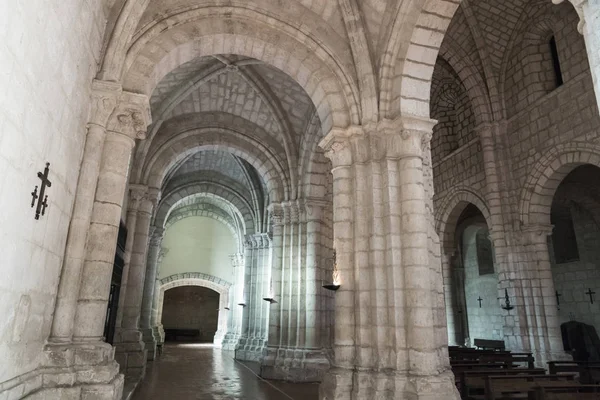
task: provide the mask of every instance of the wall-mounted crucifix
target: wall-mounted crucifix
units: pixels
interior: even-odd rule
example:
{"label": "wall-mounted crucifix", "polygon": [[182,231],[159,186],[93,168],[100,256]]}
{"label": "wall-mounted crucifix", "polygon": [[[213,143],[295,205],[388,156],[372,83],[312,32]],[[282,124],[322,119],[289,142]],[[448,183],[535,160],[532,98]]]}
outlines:
{"label": "wall-mounted crucifix", "polygon": [[479,308],[482,308],[482,303],[483,299],[479,296],[480,297],[476,300],[479,302]]}
{"label": "wall-mounted crucifix", "polygon": [[559,311],[560,309],[560,297],[562,296],[556,289],[555,294],[557,303],[557,307]]}
{"label": "wall-mounted crucifix", "polygon": [[47,163],[43,173],[38,171],[38,176],[41,180],[41,188],[38,196],[37,192],[39,187],[37,185],[32,193],[31,192],[32,198],[31,207],[33,208],[37,199],[37,205],[35,217],[36,220],[39,220],[40,213],[43,216],[48,205],[47,200],[48,195],[45,195],[45,191],[47,187],[51,187],[51,182],[48,178],[49,172],[49,163]]}
{"label": "wall-mounted crucifix", "polygon": [[593,295],[597,292],[592,291],[590,287],[588,290],[588,292],[584,293],[590,296],[590,303],[593,304],[594,304],[594,302]]}

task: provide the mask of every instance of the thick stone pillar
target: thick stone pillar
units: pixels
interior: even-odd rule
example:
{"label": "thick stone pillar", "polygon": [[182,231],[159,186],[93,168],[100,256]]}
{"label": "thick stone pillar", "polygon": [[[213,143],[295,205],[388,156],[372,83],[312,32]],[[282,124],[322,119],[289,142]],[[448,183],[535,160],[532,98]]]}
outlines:
{"label": "thick stone pillar", "polygon": [[94,93],[94,104],[80,173],[73,217],[70,228],[50,340],[45,349],[43,389],[37,394],[51,398],[88,399],[88,398],[117,400],[122,397],[123,378],[114,359],[114,348],[103,341],[104,325],[123,197],[131,152],[136,138],[142,138],[149,120],[148,102],[145,96],[122,92],[119,86],[112,83],[95,81],[93,85]]}
{"label": "thick stone pillar", "polygon": [[157,276],[159,255],[161,250],[161,245],[164,233],[164,228],[152,227],[151,230],[148,251],[146,277],[144,281],[144,287],[141,318],[140,321],[140,327],[142,331],[142,339],[145,343],[145,347],[148,353],[147,360],[154,360],[156,356],[156,346],[160,339],[156,334],[153,323],[153,303]]}
{"label": "thick stone pillar", "polygon": [[121,326],[115,336],[116,350],[116,358],[126,376],[135,379],[140,379],[144,377],[147,356],[147,352],[142,337],[140,322],[145,278],[146,274],[146,265],[150,226],[153,211],[158,201],[159,189],[151,188],[141,185],[131,185],[130,188],[139,194],[144,193],[141,197],[133,199],[131,208],[135,213],[135,228],[131,233],[128,238],[132,243],[130,250],[129,265],[126,284],[122,286],[121,293],[124,298]]}
{"label": "thick stone pillar", "polygon": [[[308,252],[309,235],[307,220],[307,206],[304,200],[295,201],[272,205],[270,209],[273,226],[273,238],[274,254],[272,270],[272,292],[277,303],[273,303],[270,308],[268,344],[266,354],[261,364],[261,376],[270,379],[278,379],[299,382],[319,382],[329,366],[326,347],[320,342],[318,333],[323,320],[320,316],[322,308],[316,297],[322,283],[315,273],[315,242],[311,240],[311,248]],[[315,235],[319,232],[315,227],[314,213],[321,215],[321,208],[310,204],[311,235]],[[307,254],[311,259],[307,261]]]}
{"label": "thick stone pillar", "polygon": [[67,241],[65,256],[57,296],[49,343],[70,343],[73,333],[73,326],[75,315],[87,239],[100,169],[108,120],[115,108],[121,92],[121,86],[114,83],[93,81],[93,102],[81,167],[78,180],[77,191]]}
{"label": "thick stone pillar", "polygon": [[239,340],[241,336],[243,314],[244,308],[238,305],[244,302],[244,294],[246,262],[247,258],[246,254],[233,254],[231,258],[233,268],[232,279],[232,285],[229,292],[229,299],[227,304],[228,310],[220,310],[220,312],[227,316],[226,326],[221,328],[220,337],[221,346],[225,350],[232,351],[236,349]]}
{"label": "thick stone pillar", "polygon": [[235,353],[235,359],[250,361],[262,361],[268,338],[268,318],[270,310],[270,304],[262,299],[270,295],[271,245],[271,240],[266,232],[247,236],[246,241],[245,266],[246,264],[244,289],[247,306],[243,310],[242,322],[239,341]]}
{"label": "thick stone pillar", "polygon": [[406,399],[417,400],[460,399],[449,364],[443,301],[440,255],[434,248],[437,239],[432,231],[433,216],[430,208],[432,192],[429,185],[431,163],[425,162],[434,121],[405,116],[393,121],[384,121],[374,126],[350,128],[346,130],[332,130],[320,144],[332,161],[334,181],[334,242],[341,285],[336,295],[335,334],[333,367],[328,371],[320,388],[320,398],[329,400],[372,399]]}
{"label": "thick stone pillar", "polygon": [[558,311],[552,274],[547,241],[549,236],[552,232],[552,226],[529,225],[521,228],[520,237],[521,247],[519,257],[521,261],[515,269],[501,276],[500,285],[504,294],[504,288],[508,289],[509,298],[516,308],[508,312],[510,319],[505,325],[505,336],[508,343],[507,347],[512,349],[532,352],[536,359],[536,365],[545,366],[547,361],[565,359],[558,317]]}

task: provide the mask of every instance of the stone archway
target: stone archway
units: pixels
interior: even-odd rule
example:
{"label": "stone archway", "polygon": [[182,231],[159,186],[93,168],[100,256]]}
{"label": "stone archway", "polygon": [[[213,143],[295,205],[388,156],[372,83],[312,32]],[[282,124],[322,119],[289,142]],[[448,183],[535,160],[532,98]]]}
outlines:
{"label": "stone archway", "polygon": [[[158,295],[157,320],[159,324],[162,319],[162,314],[165,291],[173,288],[185,286],[198,286],[207,288],[219,293],[220,297],[219,302],[218,328],[213,341],[216,346],[220,347],[224,338],[227,333],[227,324],[229,303],[229,299],[232,294],[230,292],[232,284],[224,280],[214,276],[202,273],[181,273],[168,276],[160,280],[160,289]],[[164,343],[164,332],[160,324],[162,340]]]}
{"label": "stone archway", "polygon": [[576,167],[585,164],[600,166],[600,146],[579,142],[575,142],[557,146],[538,160],[524,184],[520,194],[519,207],[519,218],[522,227],[534,226],[550,226],[550,209],[555,191],[562,180]]}

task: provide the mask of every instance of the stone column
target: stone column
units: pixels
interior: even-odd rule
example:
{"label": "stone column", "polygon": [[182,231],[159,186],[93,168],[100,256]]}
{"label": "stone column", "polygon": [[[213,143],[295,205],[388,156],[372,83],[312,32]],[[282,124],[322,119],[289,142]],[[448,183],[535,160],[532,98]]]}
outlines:
{"label": "stone column", "polygon": [[144,138],[149,119],[149,114],[146,96],[124,93],[116,111],[115,116],[109,123],[102,159],[100,172],[88,235],[88,239],[74,327],[74,342],[97,342],[102,340],[110,284],[116,247],[116,241],[120,220],[122,203],[127,182],[127,176],[132,150],[136,139]]}
{"label": "stone column", "polygon": [[140,379],[144,377],[147,356],[147,352],[142,337],[142,333],[140,324],[141,310],[146,272],[146,265],[150,226],[153,211],[158,201],[159,189],[138,185],[130,185],[139,193],[144,192],[143,196],[132,204],[132,208],[135,212],[135,228],[131,233],[128,240],[132,241],[126,284],[121,288],[121,292],[124,297],[122,319],[121,326],[116,335],[115,341],[116,345],[116,358],[121,367],[121,371],[125,372],[127,376],[136,379]]}
{"label": "stone column", "polygon": [[241,328],[239,341],[235,354],[235,359],[250,361],[261,361],[263,357],[268,335],[268,317],[271,305],[263,299],[270,294],[270,273],[271,265],[270,260],[271,240],[266,232],[247,236],[246,245],[245,263],[246,267],[245,274],[245,289],[247,306],[243,310],[243,323]]}
{"label": "stone column", "polygon": [[515,309],[508,312],[509,320],[505,326],[505,334],[510,348],[534,353],[536,364],[543,366],[548,361],[565,359],[558,317],[558,310],[547,242],[549,236],[552,232],[552,226],[529,225],[521,228],[520,236],[521,250],[519,256],[521,262],[515,270],[502,276],[500,285],[504,294],[504,288],[508,288],[508,294]]}
{"label": "stone column", "polygon": [[164,233],[164,228],[152,227],[150,236],[148,252],[146,277],[144,281],[144,287],[142,308],[142,312],[140,322],[140,327],[142,331],[142,339],[145,343],[145,347],[148,353],[148,360],[154,360],[156,356],[156,346],[160,338],[156,336],[154,326],[152,319],[153,313],[153,304],[156,285],[158,266],[158,260],[161,249],[161,245]]}
{"label": "stone column", "polygon": [[242,323],[244,308],[238,305],[244,301],[245,271],[248,258],[245,254],[233,254],[231,258],[233,268],[232,279],[233,283],[230,289],[228,305],[229,310],[225,310],[227,317],[227,326],[221,330],[223,336],[221,340],[223,349],[231,351],[235,350],[241,337],[242,327]]}
{"label": "stone column", "polygon": [[[317,301],[317,295],[321,289],[321,281],[316,273],[316,249],[317,243],[313,237],[319,233],[318,225],[322,214],[322,206],[313,203],[308,206],[311,215],[308,217],[306,201],[301,200],[272,205],[271,210],[274,228],[274,250],[277,249],[273,264],[272,289],[274,297],[277,302],[271,305],[269,319],[269,336],[266,354],[261,364],[261,376],[270,379],[279,379],[297,382],[316,382],[321,380],[329,365],[326,346],[319,341],[319,333],[323,319],[319,318],[323,309],[321,303]],[[306,222],[310,218],[310,225]]]}
{"label": "stone column", "polygon": [[[222,302],[219,312],[219,326],[215,336],[214,343],[225,350],[235,350],[239,339],[241,335],[243,308],[238,304],[243,302],[245,256],[239,252],[230,256],[233,269],[232,276],[232,285],[230,288],[228,296],[229,298],[227,302]],[[230,308],[228,311],[224,307]]]}
{"label": "stone column", "polygon": [[64,261],[60,279],[49,343],[70,343],[73,333],[73,327],[85,252],[86,244],[100,169],[108,120],[115,108],[121,92],[121,86],[114,83],[99,81],[94,81],[92,87],[92,94],[93,102],[81,167],[78,180],[77,191],[68,235]]}
{"label": "stone column", "polygon": [[164,343],[165,335],[164,329],[161,320],[161,314],[162,310],[159,309],[160,305],[161,285],[160,279],[157,277],[159,276],[158,271],[162,262],[165,252],[162,246],[159,251],[157,262],[157,271],[154,290],[152,298],[151,327],[152,326],[154,336],[157,341],[157,345],[161,345]]}
{"label": "stone column", "polygon": [[[124,251],[124,262],[120,290],[116,321],[116,336],[122,327],[122,323],[125,306],[126,294],[126,290],[129,278],[129,271],[132,252],[137,226],[137,221],[139,209],[142,202],[147,193],[148,187],[144,185],[130,184],[128,188],[129,192],[128,199],[128,204],[126,224],[127,230],[127,238]],[[119,342],[119,338],[115,337],[115,342]]]}
{"label": "stone column", "polygon": [[435,121],[407,116],[391,121],[385,120],[376,125],[331,131],[321,143],[333,165],[334,187],[334,242],[341,285],[336,295],[335,335],[333,364],[320,387],[320,398],[329,400],[372,399],[460,399],[449,365],[445,319],[438,316],[444,314],[440,254],[433,248],[436,240],[431,231],[433,217],[430,207],[432,192],[429,187],[430,163],[423,163]]}
{"label": "stone column", "polygon": [[103,341],[103,332],[123,198],[131,153],[135,139],[143,138],[149,119],[149,108],[146,96],[122,92],[119,86],[113,83],[94,81],[93,108],[79,179],[73,218],[71,222],[50,340],[45,349],[43,389],[37,394],[51,398],[92,398],[116,400],[122,398],[123,378],[118,372],[118,365],[114,360],[114,348]]}

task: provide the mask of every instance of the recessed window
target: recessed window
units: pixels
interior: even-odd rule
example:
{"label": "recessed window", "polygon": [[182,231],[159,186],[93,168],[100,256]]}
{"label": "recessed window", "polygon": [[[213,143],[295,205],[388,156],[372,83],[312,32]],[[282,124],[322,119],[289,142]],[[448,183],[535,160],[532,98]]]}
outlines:
{"label": "recessed window", "polygon": [[556,264],[566,263],[580,260],[579,259],[579,255],[575,231],[572,217],[570,211],[565,207],[561,207],[559,211],[555,211],[551,216],[551,223],[554,227],[552,234],[552,242]]}
{"label": "recessed window", "polygon": [[563,84],[563,78],[561,70],[560,61],[555,36],[551,36],[549,43],[553,66],[555,77],[555,82],[557,88]]}
{"label": "recessed window", "polygon": [[476,235],[476,240],[477,260],[479,268],[479,275],[482,276],[483,275],[494,274],[494,260],[492,243],[487,230],[480,230]]}

